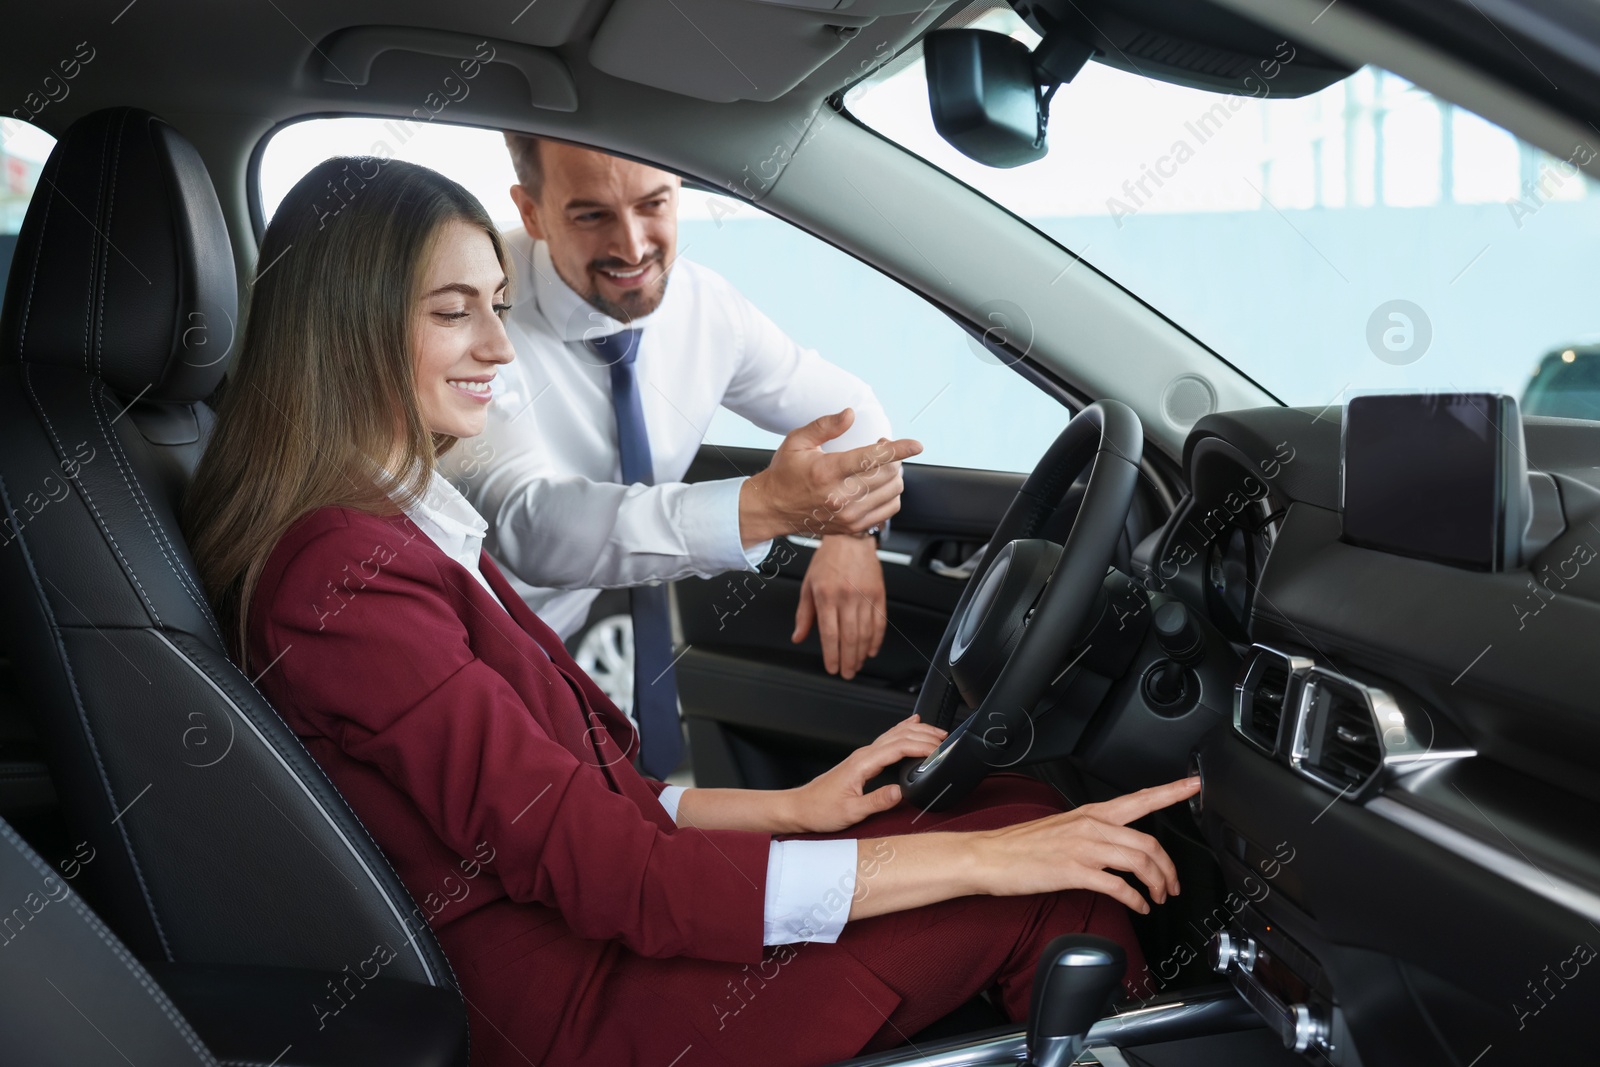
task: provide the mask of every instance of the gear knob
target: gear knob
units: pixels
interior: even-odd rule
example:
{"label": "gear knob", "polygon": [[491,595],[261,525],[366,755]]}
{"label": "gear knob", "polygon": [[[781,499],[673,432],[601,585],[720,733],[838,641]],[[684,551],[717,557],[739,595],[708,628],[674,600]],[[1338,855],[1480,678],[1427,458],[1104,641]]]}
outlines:
{"label": "gear knob", "polygon": [[1052,939],[1041,956],[1036,971],[1028,1031],[1028,1051],[1030,1067],[1066,1067],[1081,1053],[1089,1028],[1105,1014],[1127,968],[1123,947],[1110,940],[1086,934],[1069,934]]}

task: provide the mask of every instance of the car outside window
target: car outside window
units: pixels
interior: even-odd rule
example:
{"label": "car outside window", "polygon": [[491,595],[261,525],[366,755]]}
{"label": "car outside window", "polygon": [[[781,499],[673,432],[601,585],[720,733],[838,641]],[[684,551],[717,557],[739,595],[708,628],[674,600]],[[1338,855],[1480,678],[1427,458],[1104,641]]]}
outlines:
{"label": "car outside window", "polygon": [[[1593,376],[1570,367],[1527,394],[1548,353],[1571,352],[1578,363],[1594,359],[1600,312],[1593,285],[1593,235],[1600,232],[1600,195],[1578,168],[1600,154],[1600,133],[1553,156],[1390,73],[1370,66],[1310,97],[1287,99],[1275,89],[1273,65],[1243,78],[1232,93],[1203,92],[1091,62],[1052,98],[1047,156],[1012,170],[989,169],[958,154],[932,128],[921,54],[905,55],[847,93],[846,107],[859,121],[998,202],[1142,298],[1286,403],[1324,407],[1369,390],[1488,390],[1525,398],[1529,410],[1594,410],[1555,402],[1553,389],[1590,389]],[[1009,9],[978,12],[977,26],[1008,33],[1033,47],[1039,38]],[[1273,63],[1293,64],[1296,48],[1285,41]]]}
{"label": "car outside window", "polygon": [[[1003,471],[1028,471],[1066,422],[1068,411],[1007,364],[1012,356],[998,356],[921,297],[845,253],[743,201],[686,186],[680,198],[679,254],[723,275],[792,338],[867,381],[886,408],[896,435],[919,438],[926,447],[918,462]],[[259,185],[263,218],[268,220],[289,188],[313,165],[334,154],[379,154],[437,168],[475,193],[502,229],[521,226],[507,189],[516,179],[499,132],[480,128],[342,116],[307,120],[276,131],[260,155]],[[721,408],[708,427],[705,438],[712,445],[772,448],[782,439]],[[1001,316],[987,326],[1022,347],[1028,338],[1006,334],[1011,324]],[[1004,418],[985,418],[980,432],[975,429],[974,412],[1004,413]]]}
{"label": "car outside window", "polygon": [[39,182],[44,165],[55,143],[55,139],[32,124],[12,117],[0,118],[0,292],[3,292],[21,224]]}

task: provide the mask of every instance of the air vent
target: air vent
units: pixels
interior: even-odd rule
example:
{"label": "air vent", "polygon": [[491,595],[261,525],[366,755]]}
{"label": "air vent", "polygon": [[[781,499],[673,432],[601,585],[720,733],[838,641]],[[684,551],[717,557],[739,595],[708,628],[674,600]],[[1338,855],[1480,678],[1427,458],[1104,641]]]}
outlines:
{"label": "air vent", "polygon": [[1345,793],[1355,794],[1372,780],[1383,763],[1384,747],[1378,731],[1373,702],[1375,691],[1330,672],[1317,670],[1305,681],[1290,762],[1305,775]]}
{"label": "air vent", "polygon": [[1271,666],[1264,669],[1254,695],[1251,731],[1269,747],[1275,747],[1283,714],[1289,679],[1288,673],[1282,666]]}
{"label": "air vent", "polygon": [[1257,645],[1247,661],[1240,681],[1235,688],[1234,722],[1236,730],[1250,742],[1269,754],[1277,752],[1281,727],[1287,710],[1292,707],[1291,691],[1298,675],[1310,669],[1311,661]]}

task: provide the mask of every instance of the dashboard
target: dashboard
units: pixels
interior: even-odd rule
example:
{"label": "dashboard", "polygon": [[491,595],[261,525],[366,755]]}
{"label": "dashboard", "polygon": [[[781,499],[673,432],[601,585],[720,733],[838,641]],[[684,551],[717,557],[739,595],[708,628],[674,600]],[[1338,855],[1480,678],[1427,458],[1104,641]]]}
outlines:
{"label": "dashboard", "polygon": [[1218,654],[1235,667],[1230,717],[1194,746],[1192,757],[1206,781],[1196,814],[1230,892],[1210,935],[1213,963],[1286,1039],[1315,1063],[1466,1066],[1482,1057],[1572,1056],[1591,1040],[1586,1010],[1600,998],[1600,896],[1600,570],[1600,424],[1533,418],[1524,421],[1528,467],[1551,477],[1560,494],[1562,529],[1526,566],[1498,572],[1472,570],[1359,547],[1340,539],[1340,411],[1272,408],[1212,415],[1198,422],[1185,445],[1184,466],[1190,490],[1167,523],[1133,551],[1131,576],[1146,589],[1181,601],[1214,631]]}

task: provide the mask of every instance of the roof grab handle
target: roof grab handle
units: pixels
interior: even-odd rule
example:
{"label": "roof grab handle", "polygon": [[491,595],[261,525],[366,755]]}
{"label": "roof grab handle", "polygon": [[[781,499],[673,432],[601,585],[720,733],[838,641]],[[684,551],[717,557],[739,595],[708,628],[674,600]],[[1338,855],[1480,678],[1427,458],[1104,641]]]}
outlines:
{"label": "roof grab handle", "polygon": [[323,79],[329,82],[354,86],[367,85],[374,60],[385,51],[404,51],[460,60],[463,80],[476,76],[478,64],[494,62],[508,64],[521,72],[528,84],[533,107],[569,113],[577,109],[577,92],[571,73],[561,58],[549,50],[518,42],[485,38],[470,34],[413,27],[371,25],[347,28],[334,32],[317,48],[323,59]]}

